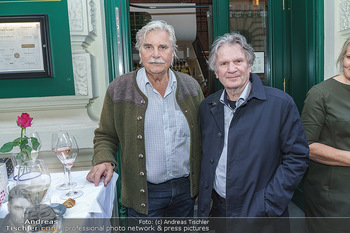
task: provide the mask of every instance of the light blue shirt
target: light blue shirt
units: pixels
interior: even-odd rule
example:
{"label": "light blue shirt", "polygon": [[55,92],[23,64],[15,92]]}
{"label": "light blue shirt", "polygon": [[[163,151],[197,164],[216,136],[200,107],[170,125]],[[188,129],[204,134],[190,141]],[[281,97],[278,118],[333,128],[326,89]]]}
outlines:
{"label": "light blue shirt", "polygon": [[177,82],[175,74],[169,69],[169,81],[163,98],[158,91],[154,89],[147,76],[144,67],[137,72],[136,82],[141,91],[145,94],[148,99],[148,103],[145,115],[145,142],[147,181],[153,183],[158,184],[176,178],[185,177],[189,175],[190,168],[189,164],[190,144],[190,130],[187,121],[176,100],[176,96]]}
{"label": "light blue shirt", "polygon": [[224,144],[222,152],[216,169],[214,183],[213,187],[215,190],[221,197],[226,198],[226,183],[227,161],[227,151],[228,143],[240,143],[238,142],[228,142],[228,134],[230,125],[233,117],[237,108],[243,104],[247,100],[250,90],[251,83],[249,81],[248,83],[240,96],[240,98],[236,101],[236,105],[235,109],[232,109],[229,104],[227,98],[227,94],[225,90],[223,92],[220,98],[220,102],[224,105],[224,130],[225,128],[224,137]]}

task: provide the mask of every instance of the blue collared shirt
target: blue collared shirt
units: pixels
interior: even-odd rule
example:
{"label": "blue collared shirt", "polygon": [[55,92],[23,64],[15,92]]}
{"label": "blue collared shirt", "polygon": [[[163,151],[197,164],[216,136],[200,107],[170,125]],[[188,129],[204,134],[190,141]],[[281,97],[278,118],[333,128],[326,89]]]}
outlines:
{"label": "blue collared shirt", "polygon": [[189,164],[190,144],[190,130],[187,121],[176,100],[176,96],[177,82],[175,74],[169,69],[169,81],[163,98],[157,90],[151,84],[147,76],[144,67],[137,72],[136,82],[141,91],[145,94],[148,99],[148,103],[145,115],[145,143],[146,159],[147,181],[156,184],[165,182],[174,178],[184,177],[189,175],[190,168]]}
{"label": "blue collared shirt", "polygon": [[[228,101],[227,96],[225,89],[224,89],[222,94],[220,98],[220,102],[224,105],[224,130],[225,128],[224,137],[224,144],[222,152],[216,169],[214,183],[214,189],[221,197],[226,198],[226,181],[227,161],[227,157],[228,137],[228,133],[231,122],[237,108],[241,106],[247,100],[250,90],[251,83],[249,81],[245,88],[241,94],[239,99],[236,101],[236,105],[235,109],[232,109]],[[238,143],[236,142],[229,142],[232,143]]]}

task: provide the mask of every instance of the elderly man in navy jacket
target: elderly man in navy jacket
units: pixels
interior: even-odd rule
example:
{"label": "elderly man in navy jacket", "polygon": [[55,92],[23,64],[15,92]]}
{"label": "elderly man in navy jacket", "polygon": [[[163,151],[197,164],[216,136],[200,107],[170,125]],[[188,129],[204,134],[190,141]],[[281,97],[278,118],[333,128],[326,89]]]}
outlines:
{"label": "elderly man in navy jacket", "polygon": [[309,158],[309,150],[297,108],[292,98],[286,93],[274,88],[264,86],[259,77],[251,72],[255,57],[252,47],[248,44],[243,36],[237,33],[230,33],[218,38],[214,43],[210,52],[209,65],[225,88],[213,94],[201,102],[200,110],[202,137],[202,158],[198,210],[198,215],[202,217],[269,217],[288,216],[288,205],[308,166]]}

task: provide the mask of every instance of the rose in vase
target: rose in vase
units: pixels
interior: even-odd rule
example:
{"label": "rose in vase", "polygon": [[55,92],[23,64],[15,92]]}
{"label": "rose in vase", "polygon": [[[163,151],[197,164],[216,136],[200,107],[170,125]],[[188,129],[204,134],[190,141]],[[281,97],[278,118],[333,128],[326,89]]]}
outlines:
{"label": "rose in vase", "polygon": [[[17,154],[16,159],[22,162],[26,160],[27,157],[30,161],[32,159],[31,154],[32,150],[37,150],[40,145],[40,144],[37,138],[33,137],[28,137],[25,135],[26,129],[32,125],[32,120],[33,120],[28,113],[22,113],[21,116],[17,116],[17,124],[21,129],[21,133],[20,137],[17,138],[11,142],[6,143],[0,148],[0,152],[5,153],[12,151],[13,148],[18,146],[20,150],[21,151]],[[30,139],[31,143],[28,143]],[[32,146],[29,145],[31,144]]]}

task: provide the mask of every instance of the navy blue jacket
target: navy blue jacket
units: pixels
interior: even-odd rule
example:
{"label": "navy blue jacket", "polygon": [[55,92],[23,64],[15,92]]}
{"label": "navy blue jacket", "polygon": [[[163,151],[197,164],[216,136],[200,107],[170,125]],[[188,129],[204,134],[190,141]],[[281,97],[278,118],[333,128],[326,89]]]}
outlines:
{"label": "navy blue jacket", "polygon": [[[250,79],[252,83],[252,88],[246,103],[242,104],[236,111],[230,125],[228,137],[227,174],[226,193],[227,217],[247,217],[288,216],[288,205],[308,166],[309,158],[309,149],[301,122],[299,113],[293,99],[287,94],[278,89],[264,86],[257,74],[251,74]],[[222,89],[203,100],[200,106],[200,112],[202,136],[202,156],[201,173],[199,186],[198,215],[205,218],[209,215],[211,198],[216,168],[224,145],[224,107],[220,100]]]}

